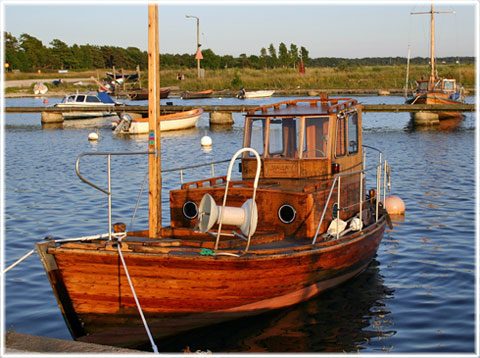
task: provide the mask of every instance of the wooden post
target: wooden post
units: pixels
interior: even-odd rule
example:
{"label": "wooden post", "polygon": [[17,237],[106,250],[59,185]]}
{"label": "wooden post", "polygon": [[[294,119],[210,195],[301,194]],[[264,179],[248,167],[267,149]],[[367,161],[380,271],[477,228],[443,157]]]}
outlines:
{"label": "wooden post", "polygon": [[116,74],[115,66],[112,67],[113,81],[113,90],[114,88],[113,93],[115,94],[117,93],[117,89]]}
{"label": "wooden post", "polygon": [[161,147],[160,124],[158,120],[160,113],[160,79],[159,56],[158,23],[158,5],[148,5],[148,82],[149,104],[149,151],[155,151],[156,155],[149,155],[149,237],[160,237],[162,222],[161,197],[161,189],[162,185],[161,178]]}
{"label": "wooden post", "polygon": [[137,78],[138,84],[138,88],[142,89],[141,81],[141,77],[140,68],[138,64],[136,67]]}
{"label": "wooden post", "polygon": [[125,81],[124,70],[125,69],[121,68],[122,82],[122,87],[125,92]]}

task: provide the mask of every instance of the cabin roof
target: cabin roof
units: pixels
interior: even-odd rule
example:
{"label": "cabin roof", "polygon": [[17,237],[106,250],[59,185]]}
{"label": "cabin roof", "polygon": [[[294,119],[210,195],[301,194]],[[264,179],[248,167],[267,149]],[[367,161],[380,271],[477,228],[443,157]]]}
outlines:
{"label": "cabin roof", "polygon": [[262,117],[267,116],[293,116],[316,115],[328,115],[332,113],[337,113],[349,109],[357,104],[357,100],[349,98],[329,98],[325,97],[312,99],[301,99],[282,102],[263,106],[251,109],[247,113],[248,116]]}

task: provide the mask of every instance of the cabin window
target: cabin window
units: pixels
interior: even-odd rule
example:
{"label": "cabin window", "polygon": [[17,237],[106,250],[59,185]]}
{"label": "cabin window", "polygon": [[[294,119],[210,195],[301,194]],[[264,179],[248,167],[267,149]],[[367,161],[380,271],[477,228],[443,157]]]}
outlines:
{"label": "cabin window", "polygon": [[348,150],[349,154],[356,153],[358,153],[358,114],[355,112],[348,117]]}
{"label": "cabin window", "polygon": [[300,128],[300,118],[271,118],[270,122],[268,148],[268,153],[270,157],[279,157],[294,158],[298,156],[297,140]]}
{"label": "cabin window", "polygon": [[449,90],[454,91],[455,89],[455,82],[451,80],[444,80],[444,90]]}
{"label": "cabin window", "polygon": [[335,149],[336,147],[335,153],[337,158],[338,157],[345,156],[346,154],[346,119],[345,115],[341,115],[337,117],[336,136],[336,144]]}
{"label": "cabin window", "polygon": [[74,102],[75,100],[75,96],[73,95],[69,96],[68,96],[65,102]]}
{"label": "cabin window", "polygon": [[77,98],[76,102],[84,102],[85,98],[85,95],[78,95]]}
{"label": "cabin window", "polygon": [[99,98],[94,96],[87,96],[86,102],[93,103],[97,103],[101,102]]}
{"label": "cabin window", "polygon": [[[266,122],[265,118],[260,118],[256,119],[250,119],[248,123],[249,126],[248,130],[249,136],[245,144],[246,147],[249,147],[257,151],[260,156],[262,156],[264,152],[264,137]],[[247,155],[252,157],[255,155],[251,152],[247,152]]]}
{"label": "cabin window", "polygon": [[303,150],[303,158],[325,158],[327,154],[328,142],[328,133],[329,117],[311,117],[305,119],[305,130]]}

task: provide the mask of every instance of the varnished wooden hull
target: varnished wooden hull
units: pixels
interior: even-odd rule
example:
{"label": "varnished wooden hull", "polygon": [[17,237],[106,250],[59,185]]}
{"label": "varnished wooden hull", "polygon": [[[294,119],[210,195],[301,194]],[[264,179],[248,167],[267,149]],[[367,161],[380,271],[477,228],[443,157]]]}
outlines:
{"label": "varnished wooden hull", "polygon": [[[289,306],[306,300],[355,276],[367,266],[375,255],[385,228],[385,217],[361,232],[345,236],[337,242],[321,243],[298,250],[290,250],[272,255],[253,250],[249,254],[240,257],[220,256],[200,256],[198,250],[189,252],[174,249],[124,252],[124,257],[140,303],[154,337],[159,338],[202,326]],[[117,251],[113,250],[45,247],[49,244],[40,244],[39,250],[63,314],[74,338],[84,341],[121,346],[133,346],[147,341],[147,336],[143,327]]]}
{"label": "varnished wooden hull", "polygon": [[[458,112],[450,112],[446,111],[444,112],[418,112],[412,113],[412,118],[417,125],[438,125],[439,121],[456,119],[461,120],[462,118],[462,113]],[[429,93],[413,98],[409,102],[414,102],[414,104],[441,104],[439,105],[458,104],[462,102],[451,99],[446,94],[433,92],[434,93]]]}

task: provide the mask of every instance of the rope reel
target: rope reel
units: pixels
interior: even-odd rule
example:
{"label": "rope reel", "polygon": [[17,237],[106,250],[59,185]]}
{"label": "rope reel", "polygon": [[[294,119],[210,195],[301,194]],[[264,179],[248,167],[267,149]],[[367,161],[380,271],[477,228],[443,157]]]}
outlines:
{"label": "rope reel", "polygon": [[[240,208],[236,207],[231,207],[225,206],[224,209],[222,223],[225,225],[237,226],[245,236],[252,235],[255,231],[257,226],[258,218],[257,206],[253,199],[248,199]],[[203,233],[209,231],[215,224],[219,224],[220,222],[222,206],[217,206],[213,197],[209,194],[205,194],[202,199],[199,206],[199,217],[195,229]]]}

